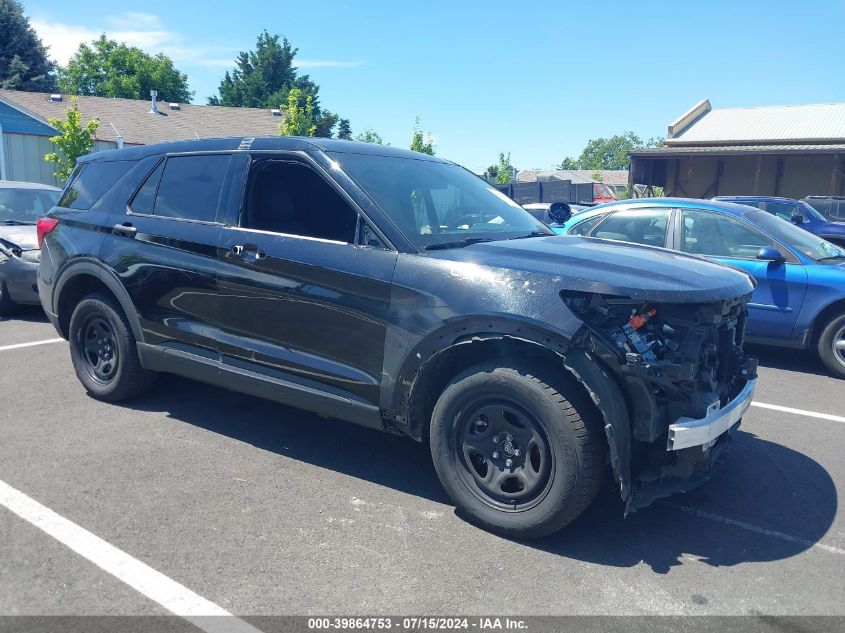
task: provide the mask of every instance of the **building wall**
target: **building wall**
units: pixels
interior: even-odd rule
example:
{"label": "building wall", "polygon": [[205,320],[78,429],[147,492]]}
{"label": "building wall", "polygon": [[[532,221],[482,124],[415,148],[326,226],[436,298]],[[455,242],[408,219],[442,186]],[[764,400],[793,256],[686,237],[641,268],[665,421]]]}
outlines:
{"label": "building wall", "polygon": [[802,198],[808,195],[841,195],[845,180],[841,173],[832,181],[835,163],[841,171],[843,167],[843,157],[836,158],[834,154],[802,155],[786,155],[732,156],[689,156],[668,160],[665,195],[698,198],[708,198],[718,195],[773,195],[796,198]]}
{"label": "building wall", "polygon": [[[32,182],[61,186],[65,183],[58,183],[54,176],[55,164],[44,160],[45,153],[56,151],[55,147],[49,140],[49,136],[43,135],[11,133],[4,127],[2,132],[3,156],[5,163],[5,179],[10,180]],[[114,149],[115,143],[101,141],[95,141],[95,151]],[[50,135],[55,133],[51,130]]]}

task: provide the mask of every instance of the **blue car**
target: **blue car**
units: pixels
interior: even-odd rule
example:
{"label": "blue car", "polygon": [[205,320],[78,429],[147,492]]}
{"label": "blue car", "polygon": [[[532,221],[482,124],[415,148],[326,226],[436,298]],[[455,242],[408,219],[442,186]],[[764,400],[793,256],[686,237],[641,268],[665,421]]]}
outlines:
{"label": "blue car", "polygon": [[797,200],[789,198],[756,196],[721,196],[713,199],[721,201],[730,202],[756,207],[792,223],[839,246],[845,247],[845,223],[830,221],[812,206],[803,200]]}
{"label": "blue car", "polygon": [[740,268],[753,276],[757,283],[749,307],[747,338],[749,342],[801,349],[816,348],[821,359],[833,374],[845,379],[845,249],[820,238],[760,209],[728,202],[673,198],[654,198],[604,204],[574,216],[565,223],[551,226],[556,233],[608,239],[658,246],[698,255]]}

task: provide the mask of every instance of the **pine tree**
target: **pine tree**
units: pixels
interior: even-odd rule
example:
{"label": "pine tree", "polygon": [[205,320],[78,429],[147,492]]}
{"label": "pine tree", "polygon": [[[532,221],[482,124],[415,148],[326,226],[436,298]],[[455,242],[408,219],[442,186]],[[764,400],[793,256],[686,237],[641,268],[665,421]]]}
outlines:
{"label": "pine tree", "polygon": [[49,92],[56,90],[55,63],[48,58],[48,50],[37,36],[28,19],[23,13],[23,8],[19,0],[0,0],[0,88],[4,89]]}

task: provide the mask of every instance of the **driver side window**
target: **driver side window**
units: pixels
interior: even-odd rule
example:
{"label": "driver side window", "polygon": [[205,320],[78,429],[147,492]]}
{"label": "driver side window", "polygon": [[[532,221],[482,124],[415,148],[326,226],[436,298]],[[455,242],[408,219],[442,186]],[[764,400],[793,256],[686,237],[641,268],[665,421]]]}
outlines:
{"label": "driver side window", "polygon": [[737,220],[726,215],[700,210],[684,210],[683,215],[681,250],[688,253],[720,257],[754,259],[761,248],[775,246],[769,239]]}

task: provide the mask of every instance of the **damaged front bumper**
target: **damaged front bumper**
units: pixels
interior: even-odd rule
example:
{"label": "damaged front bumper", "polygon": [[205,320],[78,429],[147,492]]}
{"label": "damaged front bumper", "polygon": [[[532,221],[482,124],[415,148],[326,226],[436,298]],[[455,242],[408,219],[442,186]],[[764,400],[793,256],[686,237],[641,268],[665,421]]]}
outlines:
{"label": "damaged front bumper", "polygon": [[723,408],[718,408],[719,402],[715,401],[712,409],[705,417],[696,419],[685,417],[680,418],[673,424],[669,426],[667,450],[674,451],[696,446],[709,447],[724,433],[730,429],[740,420],[752,401],[756,385],[756,378],[748,381],[739,394]]}

